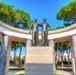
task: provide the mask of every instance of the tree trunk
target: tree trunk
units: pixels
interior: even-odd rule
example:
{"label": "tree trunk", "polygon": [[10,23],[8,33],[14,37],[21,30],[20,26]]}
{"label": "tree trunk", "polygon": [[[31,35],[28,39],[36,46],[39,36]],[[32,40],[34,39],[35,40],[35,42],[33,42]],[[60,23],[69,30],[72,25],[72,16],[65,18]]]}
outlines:
{"label": "tree trunk", "polygon": [[68,57],[68,68],[70,66],[69,59],[69,55],[67,55]]}
{"label": "tree trunk", "polygon": [[[61,54],[61,66],[64,67],[63,60],[63,54]],[[62,43],[62,45],[60,49],[62,52],[63,49],[64,43]]]}
{"label": "tree trunk", "polygon": [[6,75],[5,72],[6,64],[7,54],[7,50],[9,38],[8,36],[3,35],[2,38],[2,42],[0,52],[0,75]]}
{"label": "tree trunk", "polygon": [[14,66],[16,66],[16,48],[14,48]]}
{"label": "tree trunk", "polygon": [[57,51],[56,62],[56,67],[57,69],[58,58],[59,60],[58,56],[59,57],[58,55],[59,43],[58,41],[57,47]]}
{"label": "tree trunk", "polygon": [[61,67],[64,67],[63,62],[63,54],[61,57]]}
{"label": "tree trunk", "polygon": [[21,58],[22,46],[20,48],[19,59],[19,68],[21,65]]}

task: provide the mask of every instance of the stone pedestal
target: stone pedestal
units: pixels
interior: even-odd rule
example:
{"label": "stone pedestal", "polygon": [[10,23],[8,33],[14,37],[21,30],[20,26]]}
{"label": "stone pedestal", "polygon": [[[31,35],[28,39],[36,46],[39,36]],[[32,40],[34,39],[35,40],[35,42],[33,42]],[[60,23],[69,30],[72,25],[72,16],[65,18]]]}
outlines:
{"label": "stone pedestal", "polygon": [[26,54],[26,67],[25,72],[26,70],[26,75],[53,75],[53,48],[51,47],[37,47],[31,46],[27,46],[27,47],[26,51],[27,49]]}

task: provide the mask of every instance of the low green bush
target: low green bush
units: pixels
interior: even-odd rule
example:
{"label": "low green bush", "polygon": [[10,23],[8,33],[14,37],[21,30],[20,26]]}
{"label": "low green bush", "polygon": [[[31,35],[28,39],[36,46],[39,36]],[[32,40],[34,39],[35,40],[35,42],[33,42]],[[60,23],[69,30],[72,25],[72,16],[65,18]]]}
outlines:
{"label": "low green bush", "polygon": [[24,70],[24,68],[11,68],[8,70]]}

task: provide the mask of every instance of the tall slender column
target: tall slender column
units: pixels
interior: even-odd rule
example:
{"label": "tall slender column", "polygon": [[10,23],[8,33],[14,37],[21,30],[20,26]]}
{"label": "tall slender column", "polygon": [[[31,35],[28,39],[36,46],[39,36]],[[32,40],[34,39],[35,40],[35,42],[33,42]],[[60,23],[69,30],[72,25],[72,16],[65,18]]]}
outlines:
{"label": "tall slender column", "polygon": [[7,54],[7,50],[9,38],[9,36],[2,34],[2,41],[0,53],[0,75],[7,75],[5,74],[6,64]]}
{"label": "tall slender column", "polygon": [[26,46],[31,46],[32,44],[32,42],[29,38],[26,42]]}
{"label": "tall slender column", "polygon": [[[27,46],[32,46],[32,41],[29,39],[27,39],[26,42],[26,49],[27,51]],[[26,56],[25,58],[25,70],[26,70]],[[25,71],[25,72],[26,72],[26,71]]]}
{"label": "tall slender column", "polygon": [[72,42],[71,40],[72,44],[72,48],[71,46],[72,50],[72,52],[71,50],[72,54],[72,64],[73,70],[73,74],[76,75],[76,35],[72,35]]}
{"label": "tall slender column", "polygon": [[9,66],[10,62],[9,64],[10,60],[10,56],[11,46],[11,39],[9,37],[9,40],[7,50],[7,55],[6,64],[5,73],[6,75],[9,71]]}
{"label": "tall slender column", "polygon": [[49,46],[51,46],[53,50],[53,57],[54,55],[53,60],[54,64],[53,65],[53,70],[55,75],[56,71],[56,67],[55,58],[55,48],[54,43],[54,39],[50,39],[49,42]]}
{"label": "tall slender column", "polygon": [[72,71],[73,75],[74,75],[74,71],[75,73],[74,69],[75,65],[74,67],[74,58],[73,54],[75,54],[73,52],[72,41],[71,39],[70,42],[71,54],[72,66]]}

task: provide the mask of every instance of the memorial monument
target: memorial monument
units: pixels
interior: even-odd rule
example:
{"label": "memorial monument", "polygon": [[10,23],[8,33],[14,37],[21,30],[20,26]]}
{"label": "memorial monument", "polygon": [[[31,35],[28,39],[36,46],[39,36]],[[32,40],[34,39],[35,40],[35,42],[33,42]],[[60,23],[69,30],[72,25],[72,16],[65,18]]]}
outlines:
{"label": "memorial monument", "polygon": [[[26,68],[25,72],[26,70],[26,75],[53,75],[53,71],[54,73],[53,68],[54,68],[53,65],[54,61],[53,63],[53,52],[54,46],[53,48],[54,44],[53,46],[54,42],[52,41],[53,40],[49,41],[49,45],[47,45],[48,43],[48,32],[47,28],[50,27],[48,23],[47,24],[45,17],[43,20],[43,23],[39,24],[37,24],[37,19],[34,19],[34,24],[33,22],[31,26],[32,30],[32,45],[29,46],[28,44],[26,47],[26,51],[27,49],[26,54]],[[38,40],[38,26],[41,26],[42,28],[41,37],[42,35],[42,45],[44,46],[37,46]],[[28,42],[30,43],[29,40]]]}
{"label": "memorial monument", "polygon": [[[0,41],[3,37],[5,39],[3,40],[2,41],[3,44],[4,42],[3,47],[7,49],[4,50],[2,50],[4,54],[4,51],[6,50],[7,52],[6,51],[7,57],[8,58],[3,60],[5,61],[6,59],[6,63],[5,67],[6,66],[5,70],[1,69],[0,69],[1,71],[0,72],[3,74],[4,71],[6,75],[7,74],[9,70],[9,66],[10,56],[11,47],[12,41],[25,42],[26,42],[26,52],[25,71],[26,71],[25,74],[28,75],[52,75],[56,73],[54,72],[53,74],[54,69],[53,66],[55,61],[53,60],[55,55],[54,52],[55,54],[54,44],[55,46],[54,42],[58,42],[69,41],[70,43],[71,50],[72,60],[72,68],[73,72],[72,70],[73,73],[71,74],[76,75],[76,58],[75,60],[76,56],[75,57],[76,49],[75,51],[76,47],[75,44],[76,46],[76,23],[64,28],[58,30],[50,31],[49,30],[48,39],[49,39],[48,42],[48,46],[44,47],[46,46],[32,46],[32,35],[31,33],[29,34],[28,30],[23,30],[16,28],[13,27],[1,21],[0,22]],[[39,39],[38,39],[41,43],[42,38],[40,37],[43,35],[39,34]],[[9,37],[9,40],[6,38]],[[2,65],[0,68],[3,68]],[[9,45],[8,46],[8,47],[5,46]],[[4,62],[2,61],[1,61],[2,63]],[[4,34],[6,35],[1,35]],[[6,41],[8,40],[9,42]]]}

